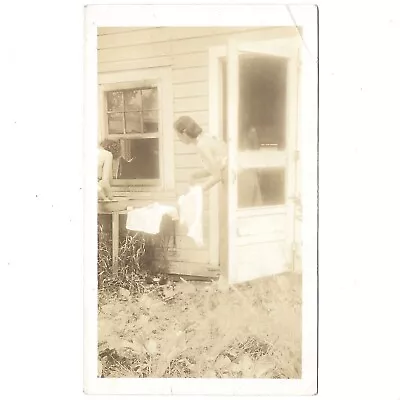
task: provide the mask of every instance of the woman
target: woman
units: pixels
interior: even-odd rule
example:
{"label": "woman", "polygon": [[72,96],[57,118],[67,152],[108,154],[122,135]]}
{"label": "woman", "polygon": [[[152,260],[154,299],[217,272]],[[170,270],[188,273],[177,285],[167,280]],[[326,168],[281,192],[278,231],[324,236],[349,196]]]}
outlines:
{"label": "woman", "polygon": [[[223,184],[220,188],[220,197],[219,230],[222,232],[228,232],[228,217],[226,211],[227,197],[226,199],[227,192],[224,184],[227,180],[227,147],[224,142],[214,137],[204,134],[201,128],[191,117],[183,116],[175,122],[174,127],[177,132],[179,140],[186,144],[195,146],[197,152],[202,160],[204,169],[192,174],[190,181],[191,185],[196,184],[199,179],[207,179],[200,185],[203,191],[207,191],[220,182]],[[221,278],[227,275],[227,258],[228,254],[227,239],[227,235],[223,234],[219,238],[221,274]]]}
{"label": "woman", "polygon": [[[204,170],[194,173],[191,178],[190,183],[192,185],[202,178],[208,178],[201,186],[204,192],[208,190],[218,183],[226,181],[227,173],[227,147],[224,142],[213,137],[203,133],[201,128],[190,116],[183,116],[175,122],[174,127],[178,134],[179,139],[184,143],[189,145],[192,144],[196,146],[197,153],[199,154],[203,162]],[[258,174],[257,170],[249,169],[241,170],[238,167],[238,206],[242,208],[262,206],[262,198]],[[255,147],[257,143],[254,139],[257,139],[257,132],[252,126],[249,132],[249,137],[252,141],[251,145]],[[221,195],[225,197],[227,191],[223,189]]]}
{"label": "woman", "polygon": [[196,184],[198,180],[208,178],[201,184],[203,191],[207,191],[218,183],[223,181],[226,174],[227,166],[227,151],[226,144],[214,137],[204,134],[201,127],[189,116],[180,117],[175,123],[174,126],[179,138],[183,143],[190,145],[194,145],[203,163],[204,169],[191,175],[190,185]]}

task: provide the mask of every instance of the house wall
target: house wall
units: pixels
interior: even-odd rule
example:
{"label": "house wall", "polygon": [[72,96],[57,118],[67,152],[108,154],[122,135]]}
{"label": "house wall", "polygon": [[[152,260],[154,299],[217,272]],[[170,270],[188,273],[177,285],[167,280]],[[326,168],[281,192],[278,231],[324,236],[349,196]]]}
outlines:
{"label": "house wall", "polygon": [[[293,36],[297,34],[296,28],[261,28],[227,27],[223,28],[203,27],[182,28],[168,27],[158,28],[98,28],[98,75],[109,73],[170,66],[172,70],[173,100],[173,121],[183,115],[190,115],[200,124],[204,131],[208,132],[208,96],[209,86],[208,77],[209,47],[226,45],[230,36],[246,40],[251,40]],[[130,205],[143,206],[152,201],[157,201],[172,205],[176,199],[176,194],[182,194],[187,190],[189,175],[201,166],[200,160],[191,147],[181,144],[174,135],[174,163],[175,193],[152,192],[154,193],[121,192],[116,194],[124,198],[131,198]],[[172,268],[174,272],[202,274],[210,260],[209,241],[210,200],[206,195],[204,209],[204,231],[205,247],[200,249],[185,235],[185,231],[179,227],[177,231],[177,248],[169,254]]]}

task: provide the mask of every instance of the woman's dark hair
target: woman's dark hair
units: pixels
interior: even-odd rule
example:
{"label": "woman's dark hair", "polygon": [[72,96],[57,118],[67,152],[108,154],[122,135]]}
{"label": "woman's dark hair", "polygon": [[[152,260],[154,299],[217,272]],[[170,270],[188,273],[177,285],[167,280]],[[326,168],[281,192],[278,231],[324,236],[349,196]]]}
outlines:
{"label": "woman's dark hair", "polygon": [[195,120],[188,116],[182,116],[182,117],[175,121],[174,126],[175,130],[180,133],[182,134],[184,129],[186,133],[190,138],[195,139],[202,133],[202,129]]}
{"label": "woman's dark hair", "polygon": [[115,140],[105,139],[107,140],[102,141],[100,145],[103,148],[111,153],[112,153],[114,159],[118,158],[120,156],[121,152],[121,147],[119,141]]}

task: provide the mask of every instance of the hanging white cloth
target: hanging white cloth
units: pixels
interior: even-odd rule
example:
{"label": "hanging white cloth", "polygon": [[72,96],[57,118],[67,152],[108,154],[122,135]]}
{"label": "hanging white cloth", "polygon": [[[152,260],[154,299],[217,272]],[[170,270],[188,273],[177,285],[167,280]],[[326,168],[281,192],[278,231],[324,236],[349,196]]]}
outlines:
{"label": "hanging white cloth", "polygon": [[161,205],[157,203],[153,203],[148,206],[140,208],[129,210],[128,215],[127,213],[126,229],[134,231],[147,233],[152,234],[158,234],[160,231],[160,227],[162,219],[164,215],[168,215],[174,220],[179,220],[179,216],[176,208],[172,206]]}
{"label": "hanging white cloth", "polygon": [[191,188],[188,194],[181,196],[178,200],[179,209],[180,223],[187,226],[188,230],[187,236],[193,239],[197,246],[203,246],[204,242],[203,241],[203,193],[201,186],[196,186]]}

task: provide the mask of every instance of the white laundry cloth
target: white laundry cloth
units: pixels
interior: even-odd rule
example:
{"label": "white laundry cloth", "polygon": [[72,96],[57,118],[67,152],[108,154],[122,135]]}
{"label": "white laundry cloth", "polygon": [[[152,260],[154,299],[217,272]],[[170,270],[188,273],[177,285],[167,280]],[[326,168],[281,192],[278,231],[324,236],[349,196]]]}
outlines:
{"label": "white laundry cloth", "polygon": [[188,194],[181,196],[178,200],[180,220],[180,223],[186,225],[188,229],[187,235],[194,240],[197,246],[203,246],[203,227],[202,223],[203,215],[203,191],[201,186],[196,186],[191,188]]}
{"label": "white laundry cloth", "polygon": [[174,221],[179,219],[178,213],[176,208],[172,206],[161,205],[157,203],[153,203],[148,206],[141,208],[129,210],[127,217],[126,225],[126,229],[139,232],[143,232],[151,234],[156,234],[160,232],[160,227],[162,219],[164,215],[169,215]]}

